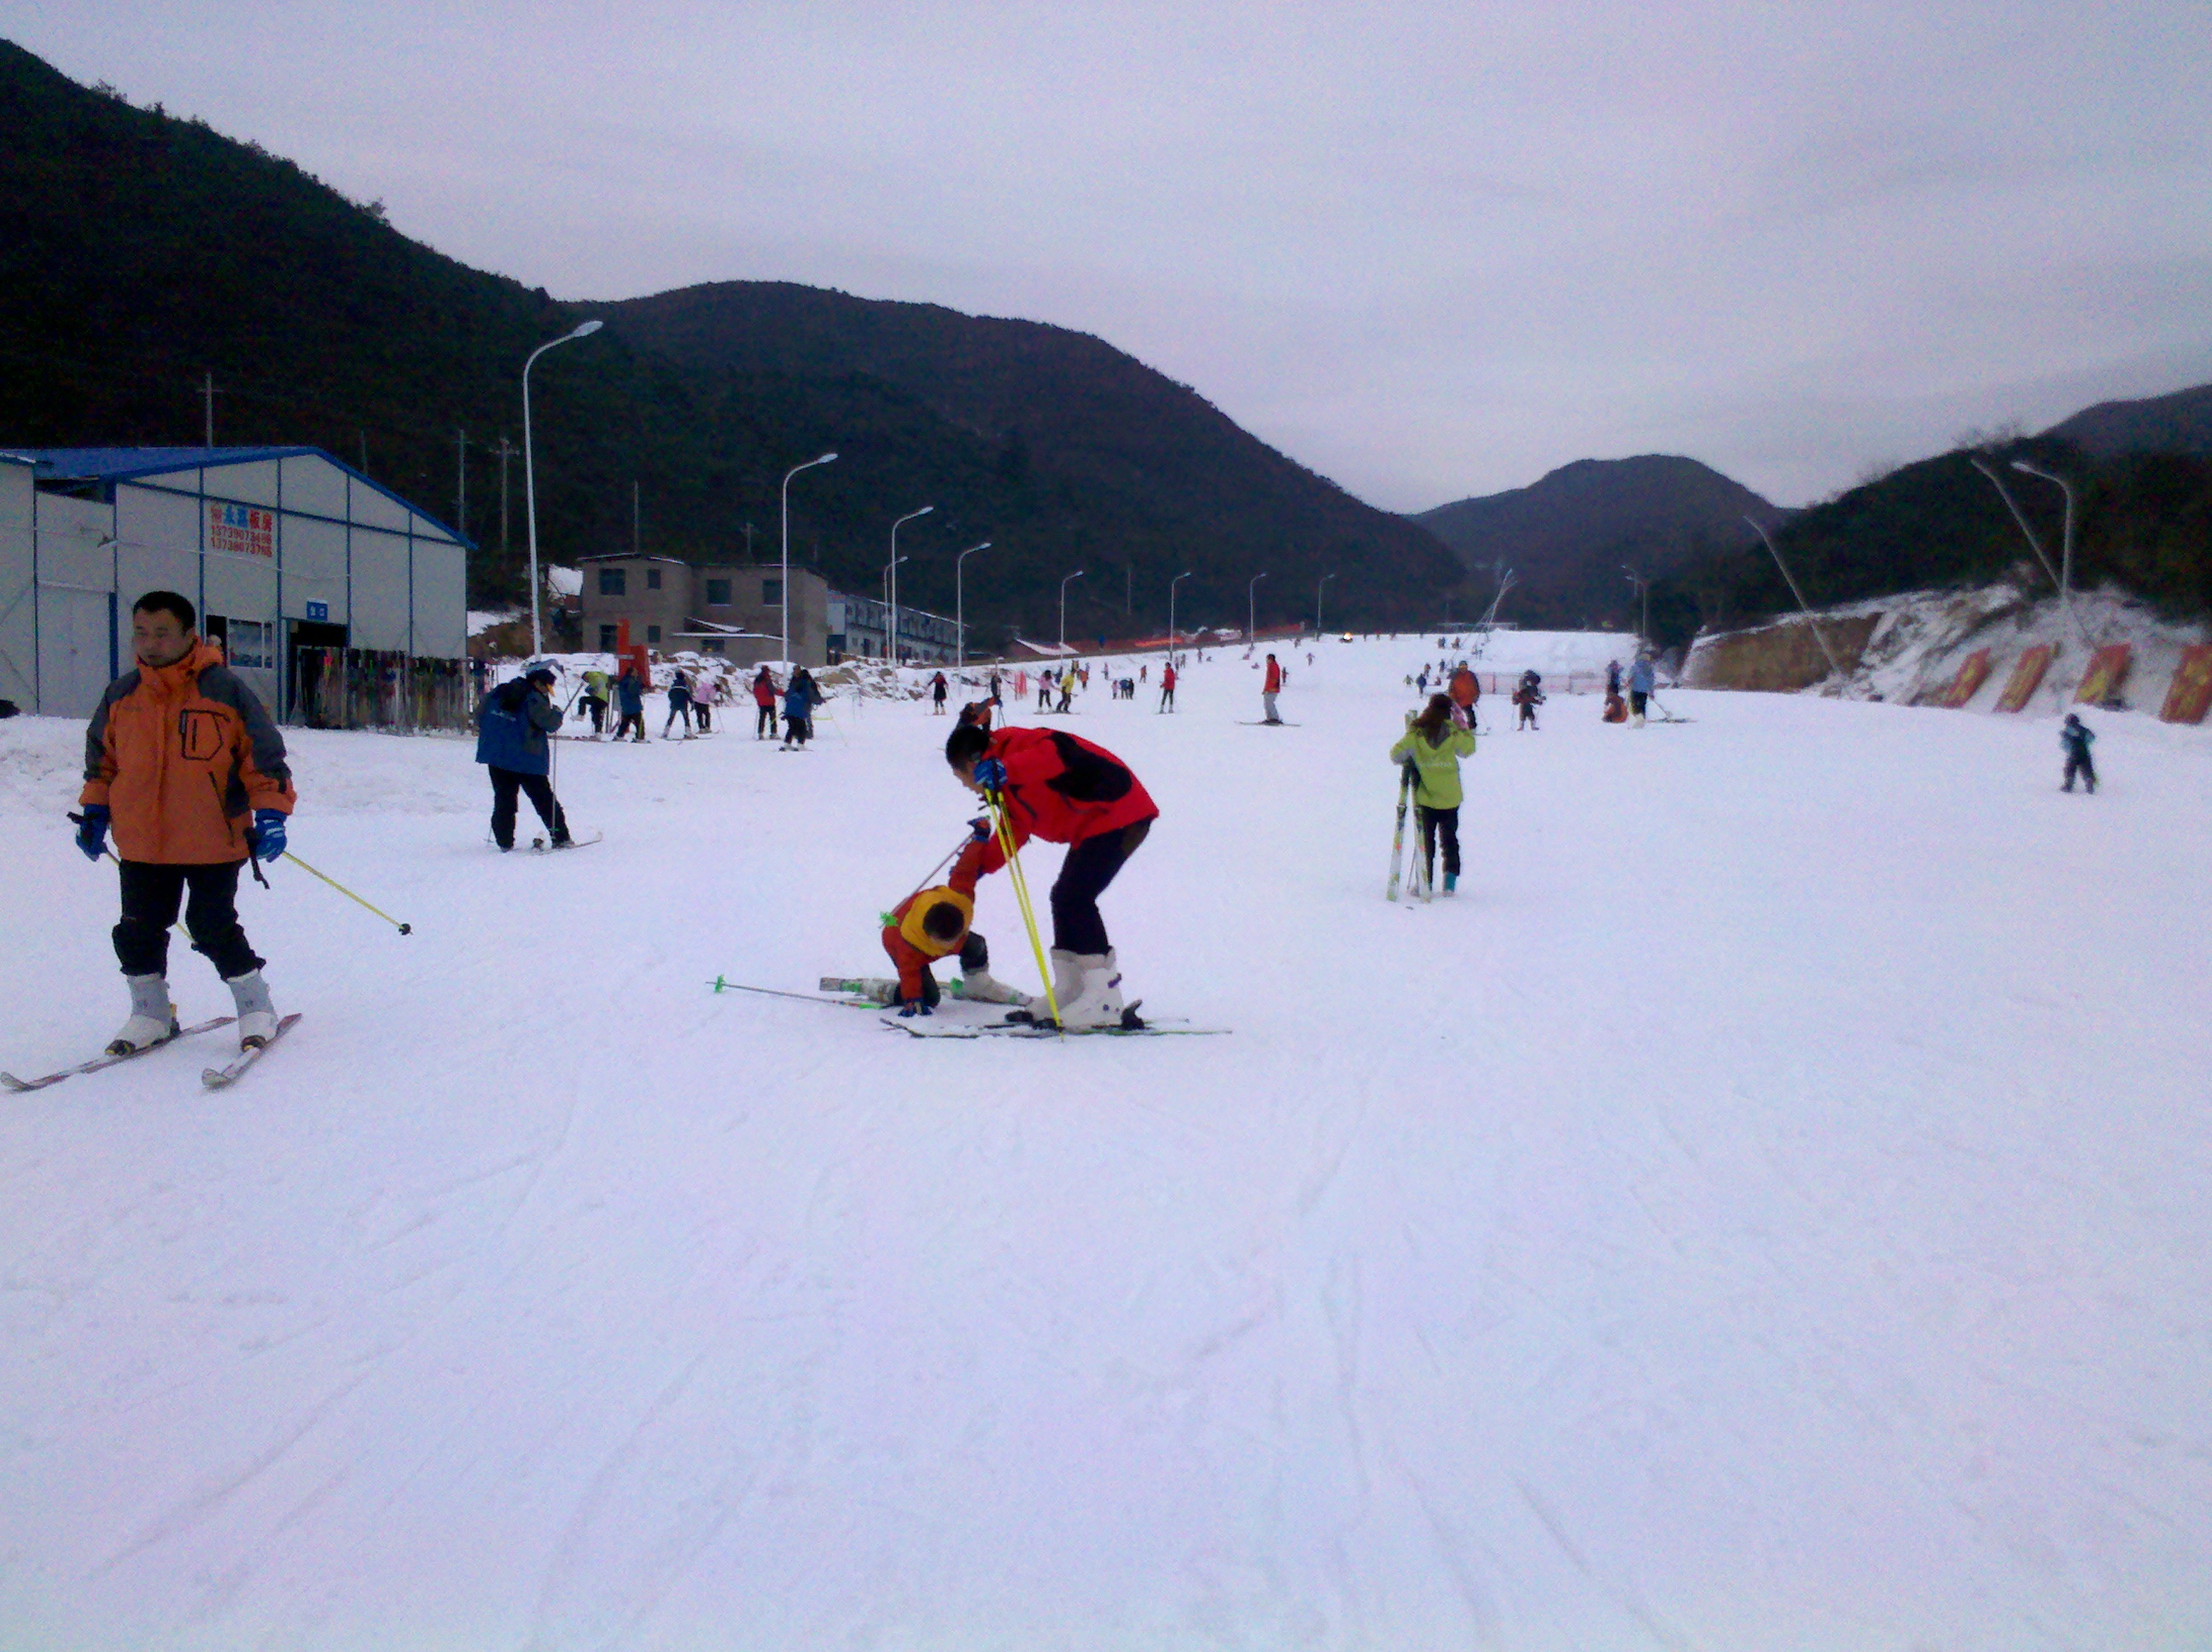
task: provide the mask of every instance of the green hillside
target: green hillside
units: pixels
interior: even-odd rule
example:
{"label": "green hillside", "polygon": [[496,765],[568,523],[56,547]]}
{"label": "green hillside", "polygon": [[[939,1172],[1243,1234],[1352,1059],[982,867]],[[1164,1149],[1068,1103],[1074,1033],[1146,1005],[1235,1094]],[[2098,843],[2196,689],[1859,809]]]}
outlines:
{"label": "green hillside", "polygon": [[901,535],[902,594],[919,606],[951,605],[951,552],[988,538],[998,549],[969,564],[969,610],[983,636],[1050,626],[1060,575],[1087,568],[1071,595],[1070,631],[1112,636],[1161,626],[1168,579],[1188,568],[1178,608],[1186,622],[1243,620],[1246,580],[1261,570],[1261,623],[1305,616],[1319,574],[1334,569],[1330,618],[1374,625],[1427,611],[1459,573],[1448,550],[1417,526],[1364,505],[1253,439],[1196,395],[1095,339],[1060,329],[767,283],[730,283],[618,304],[572,304],[461,264],[392,230],[376,205],[349,202],[285,159],[64,77],[20,47],[0,42],[0,445],[197,444],[203,435],[202,375],[213,374],[218,442],[319,444],[449,520],[459,514],[458,430],[465,428],[474,599],[514,596],[523,547],[520,461],[512,466],[512,547],[501,555],[494,440],[520,440],[519,372],[529,350],[590,314],[607,317],[605,333],[544,356],[532,375],[542,550],[553,561],[629,547],[635,482],[647,551],[718,559],[774,546],[777,483],[789,465],[834,447],[842,459],[793,488],[793,554],[861,592],[875,590],[891,518],[927,502],[937,512]]}

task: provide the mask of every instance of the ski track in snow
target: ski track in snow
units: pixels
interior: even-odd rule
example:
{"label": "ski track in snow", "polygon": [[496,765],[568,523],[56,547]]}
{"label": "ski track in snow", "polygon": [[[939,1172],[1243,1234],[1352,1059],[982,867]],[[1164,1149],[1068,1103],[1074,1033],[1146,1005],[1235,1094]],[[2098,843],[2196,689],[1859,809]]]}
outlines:
{"label": "ski track in snow", "polygon": [[[2212,732],[2094,713],[2103,793],[2059,796],[2055,723],[1760,695],[1668,695],[1688,726],[1604,727],[1595,699],[1553,698],[1536,735],[1494,729],[1468,762],[1462,896],[1383,902],[1403,675],[1430,653],[1410,639],[1293,653],[1285,730],[1253,731],[1258,675],[1231,650],[1188,671],[1172,718],[1091,689],[1063,725],[1129,757],[1164,813],[1103,902],[1132,992],[1227,1039],[915,1042],[846,1010],[707,990],[715,975],[806,993],[823,973],[882,973],[876,925],[972,812],[937,755],[949,723],[917,704],[836,702],[807,764],[734,732],[644,748],[562,743],[556,781],[592,855],[499,858],[482,843],[488,792],[465,740],[295,733],[301,852],[416,929],[404,939],[292,868],[240,897],[280,1005],[309,1018],[235,1090],[204,1093],[188,1045],[0,1106],[0,1645],[20,1649],[862,1647],[1660,1649],[2181,1646],[2212,1641],[2212,1156],[2202,1121],[2212,994],[2195,955],[2212,908],[2197,859],[2212,791]],[[123,1012],[109,944],[114,878],[69,842],[81,726],[22,718],[0,725],[5,1065],[21,1072],[95,1048]],[[988,879],[977,913],[1004,974],[1034,975],[1008,889]],[[187,1017],[228,1007],[210,969],[175,942],[171,980]],[[1550,670],[1584,641],[1498,637]],[[1060,851],[1025,854],[1041,908]]]}

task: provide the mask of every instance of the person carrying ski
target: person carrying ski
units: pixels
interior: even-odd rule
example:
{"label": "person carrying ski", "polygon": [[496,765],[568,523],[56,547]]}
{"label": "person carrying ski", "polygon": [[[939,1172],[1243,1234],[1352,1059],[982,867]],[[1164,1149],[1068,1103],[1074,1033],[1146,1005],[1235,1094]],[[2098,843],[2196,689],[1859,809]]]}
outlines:
{"label": "person carrying ski", "polygon": [[2098,780],[2090,750],[2096,735],[2074,714],[2069,714],[2060,732],[2060,742],[2066,756],[2062,790],[2072,793],[2077,774],[2085,781],[2087,793],[2095,794]]}
{"label": "person carrying ski", "polygon": [[488,767],[494,798],[491,826],[494,841],[503,853],[514,849],[518,793],[527,795],[556,847],[567,845],[570,835],[564,815],[550,784],[550,753],[549,735],[559,727],[562,716],[550,698],[556,678],[552,667],[540,665],[490,691],[477,713],[479,738],[475,761]]}
{"label": "person carrying ski", "polygon": [[[957,957],[962,971],[961,996],[966,999],[1026,1009],[1032,1001],[1027,995],[994,978],[989,972],[989,951],[984,937],[969,928],[973,913],[973,882],[964,890],[947,885],[917,891],[893,908],[882,931],[882,943],[897,970],[897,987],[891,1001],[902,1017],[928,1016],[942,999],[932,967],[939,957]],[[991,828],[987,819],[975,823],[980,835],[988,836]]]}
{"label": "person carrying ski", "polygon": [[[1125,1011],[1118,961],[1098,911],[1097,898],[1147,836],[1159,810],[1133,772],[1115,754],[1070,733],[1032,728],[1004,728],[994,733],[962,726],[947,737],[945,759],[963,784],[995,803],[1015,848],[1036,837],[1070,846],[1050,895],[1054,933],[1051,963],[1055,1000],[1065,1027],[1097,1028],[1121,1024]],[[988,832],[963,850],[948,880],[951,888],[971,894],[976,880],[1006,865],[1006,852],[997,833]]]}
{"label": "person carrying ski", "polygon": [[1647,653],[1639,652],[1631,667],[1628,674],[1630,721],[1634,727],[1644,726],[1647,705],[1656,685],[1656,675],[1651,659]]}
{"label": "person carrying ski", "polygon": [[933,704],[933,715],[946,715],[946,705],[949,690],[947,679],[943,671],[938,671],[932,678],[931,688]]}
{"label": "person carrying ski", "polygon": [[684,673],[679,670],[675,673],[668,691],[668,716],[664,726],[663,740],[668,738],[670,731],[680,717],[686,729],[685,738],[692,738],[692,722],[690,712],[691,693],[690,683]]}
{"label": "person carrying ski", "polygon": [[1266,657],[1262,690],[1263,709],[1263,722],[1267,725],[1279,725],[1282,721],[1277,710],[1277,697],[1283,685],[1283,674],[1275,655],[1270,652]]}
{"label": "person carrying ski", "polygon": [[636,743],[645,743],[643,713],[644,689],[635,667],[626,665],[615,686],[616,706],[619,714],[614,738],[618,742],[623,738],[626,732],[634,731]]}
{"label": "person carrying ski", "polygon": [[1474,754],[1476,748],[1474,733],[1454,720],[1452,703],[1446,693],[1432,695],[1421,714],[1409,718],[1405,736],[1389,750],[1394,763],[1413,763],[1417,778],[1414,792],[1426,878],[1433,884],[1438,835],[1443,837],[1444,869],[1443,895],[1455,895],[1462,865],[1456,824],[1463,796],[1458,760]]}
{"label": "person carrying ski", "polygon": [[777,716],[775,704],[778,690],[769,666],[763,663],[751,683],[751,691],[757,705],[756,738],[775,738]]}
{"label": "person carrying ski", "polygon": [[193,949],[210,959],[233,993],[241,1052],[270,1042],[277,1022],[258,957],[241,928],[234,904],[240,873],[248,859],[272,862],[286,853],[288,817],[297,804],[283,739],[258,699],[197,633],[197,611],[188,598],[170,591],[149,591],[132,605],[131,641],[137,667],[111,682],[88,724],[76,847],[97,863],[112,828],[119,869],[121,915],[112,938],[131,995],[131,1013],[106,1048],[110,1054],[126,1054],[170,1037],[177,1025],[166,979],[169,932],[181,905]]}
{"label": "person carrying ski", "polygon": [[1164,663],[1161,680],[1161,698],[1158,711],[1163,714],[1175,710],[1175,696],[1177,677],[1176,667],[1171,660]]}

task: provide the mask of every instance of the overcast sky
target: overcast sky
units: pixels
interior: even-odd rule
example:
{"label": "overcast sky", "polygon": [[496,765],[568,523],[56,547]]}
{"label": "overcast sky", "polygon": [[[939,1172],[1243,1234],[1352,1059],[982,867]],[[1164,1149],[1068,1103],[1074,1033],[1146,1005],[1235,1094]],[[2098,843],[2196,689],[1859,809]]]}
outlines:
{"label": "overcast sky", "polygon": [[778,278],[1084,329],[1195,387],[1250,430],[1376,505],[1408,511],[1524,483],[1569,459],[1666,451],[1698,456],[1783,503],[1802,503],[1978,428],[2018,418],[2037,428],[2092,401],[2212,381],[2212,4],[1892,3],[1243,5],[739,4],[139,3],[0,0],[4,33],[70,74],[261,141],[444,252],[571,298],[629,296],[718,278]]}

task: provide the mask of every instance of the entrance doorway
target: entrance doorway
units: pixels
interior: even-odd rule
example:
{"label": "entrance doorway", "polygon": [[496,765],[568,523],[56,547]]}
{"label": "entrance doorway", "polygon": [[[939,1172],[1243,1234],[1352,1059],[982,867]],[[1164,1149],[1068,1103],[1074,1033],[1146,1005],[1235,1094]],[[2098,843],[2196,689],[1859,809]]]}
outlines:
{"label": "entrance doorway", "polygon": [[334,677],[326,683],[326,676],[343,670],[343,654],[348,642],[349,627],[325,623],[294,620],[288,622],[289,687],[288,720],[320,726],[318,709],[324,702],[325,690],[339,687]]}

